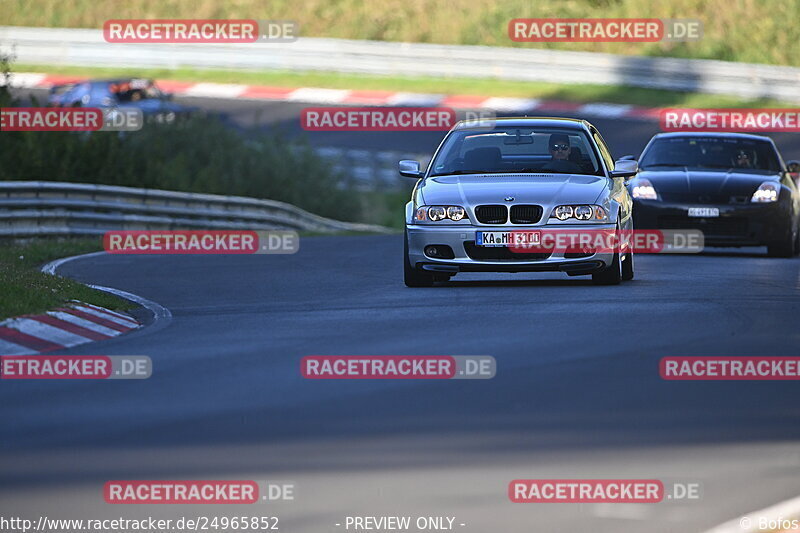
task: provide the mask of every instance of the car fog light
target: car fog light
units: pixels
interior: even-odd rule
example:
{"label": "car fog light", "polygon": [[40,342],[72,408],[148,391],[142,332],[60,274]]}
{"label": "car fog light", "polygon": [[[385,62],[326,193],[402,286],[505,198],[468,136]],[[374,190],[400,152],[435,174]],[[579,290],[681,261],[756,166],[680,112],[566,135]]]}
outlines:
{"label": "car fog light", "polygon": [[432,258],[441,259],[454,259],[454,254],[452,248],[446,245],[427,245],[424,250],[425,255]]}

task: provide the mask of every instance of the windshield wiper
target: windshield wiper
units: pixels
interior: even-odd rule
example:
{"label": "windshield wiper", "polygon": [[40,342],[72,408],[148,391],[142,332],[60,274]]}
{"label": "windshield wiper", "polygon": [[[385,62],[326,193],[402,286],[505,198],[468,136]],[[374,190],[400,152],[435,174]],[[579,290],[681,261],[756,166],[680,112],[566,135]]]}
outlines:
{"label": "windshield wiper", "polygon": [[470,170],[454,170],[454,171],[443,173],[432,174],[432,176],[462,175],[467,174],[481,174],[504,173],[508,173],[508,171],[502,171]]}

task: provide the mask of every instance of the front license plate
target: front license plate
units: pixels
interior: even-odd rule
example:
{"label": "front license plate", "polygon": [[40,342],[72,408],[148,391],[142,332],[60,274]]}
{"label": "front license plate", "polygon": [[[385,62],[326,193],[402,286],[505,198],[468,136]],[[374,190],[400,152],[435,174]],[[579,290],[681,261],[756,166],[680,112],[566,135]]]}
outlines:
{"label": "front license plate", "polygon": [[517,246],[528,246],[539,245],[541,241],[541,231],[492,231],[490,232],[476,232],[476,245],[486,247],[506,247],[510,245]]}
{"label": "front license plate", "polygon": [[692,207],[688,209],[688,217],[719,217],[719,208],[713,207]]}

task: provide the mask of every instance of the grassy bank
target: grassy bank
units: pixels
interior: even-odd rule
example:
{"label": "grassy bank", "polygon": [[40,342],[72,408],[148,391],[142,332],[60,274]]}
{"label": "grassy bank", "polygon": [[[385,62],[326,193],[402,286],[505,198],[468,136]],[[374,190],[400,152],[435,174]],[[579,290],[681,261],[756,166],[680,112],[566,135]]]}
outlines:
{"label": "grassy bank", "polygon": [[278,135],[256,131],[242,132],[234,130],[214,118],[196,117],[170,125],[149,123],[141,130],[124,136],[103,132],[87,135],[47,132],[5,132],[0,147],[0,180],[42,180],[91,183],[262,198],[288,202],[320,215],[347,221],[361,221],[358,203],[349,193],[336,187],[340,178],[306,146],[296,146]]}
{"label": "grassy bank", "polygon": [[[181,18],[202,19],[211,18],[283,19],[299,21],[302,36],[455,44],[533,47],[643,55],[714,59],[786,65],[800,65],[800,41],[796,27],[797,16],[800,11],[800,0],[672,0],[668,2],[651,2],[647,0],[564,0],[553,2],[531,2],[527,0],[373,0],[305,0],[301,2],[290,0],[220,2],[216,0],[142,0],[126,3],[85,0],[37,0],[35,10],[27,0],[4,0],[4,25],[101,28],[106,19]],[[514,43],[508,38],[507,25],[512,18],[691,18],[704,21],[704,34],[702,40],[686,43]]]}
{"label": "grassy bank", "polygon": [[42,264],[58,258],[101,250],[102,246],[99,238],[92,239],[33,239],[22,241],[0,240],[0,319],[27,314],[40,313],[63,305],[73,299],[115,310],[123,311],[135,307],[131,303],[106,293],[92,289],[74,281],[56,276],[41,273],[39,268]]}
{"label": "grassy bank", "polygon": [[[170,124],[148,122],[141,130],[120,135],[109,132],[86,134],[40,131],[4,132],[0,150],[0,180],[42,180],[91,183],[262,198],[288,202],[316,214],[345,221],[364,221],[359,200],[346,190],[348,179],[336,173],[306,145],[292,142],[277,132],[233,128],[221,118],[195,114]],[[0,87],[0,107],[19,105],[5,85]],[[7,58],[0,58],[6,77],[10,70]]]}
{"label": "grassy bank", "polygon": [[793,105],[766,99],[753,100],[734,97],[621,86],[613,86],[594,84],[562,84],[484,79],[454,78],[407,78],[316,72],[269,71],[259,72],[227,70],[94,68],[90,67],[70,67],[20,64],[15,66],[16,71],[94,77],[134,76],[177,81],[227,83],[289,87],[315,87],[341,89],[406,91],[441,94],[460,94],[493,97],[516,97],[561,100],[576,102],[604,102],[656,107],[746,107],[750,108],[769,107],[797,107]]}

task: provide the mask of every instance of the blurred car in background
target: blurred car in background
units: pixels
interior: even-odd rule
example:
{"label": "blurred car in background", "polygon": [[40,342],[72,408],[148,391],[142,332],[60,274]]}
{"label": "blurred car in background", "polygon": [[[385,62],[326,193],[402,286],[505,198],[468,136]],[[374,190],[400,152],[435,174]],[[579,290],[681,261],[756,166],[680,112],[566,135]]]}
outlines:
{"label": "blurred car in background", "polygon": [[706,246],[767,246],[769,256],[790,257],[800,253],[800,193],[792,171],[799,167],[796,161],[784,162],[774,143],[769,137],[735,133],[662,133],[654,136],[644,149],[639,160],[639,174],[627,184],[634,200],[634,210],[637,229],[702,230]]}
{"label": "blurred car in background", "polygon": [[52,86],[48,98],[48,104],[60,107],[70,107],[78,105],[85,107],[129,109],[136,109],[141,111],[146,120],[153,120],[157,122],[170,123],[181,117],[185,117],[196,112],[195,108],[180,105],[171,100],[172,95],[161,91],[151,79],[125,78],[108,80],[90,80]]}

